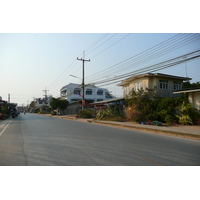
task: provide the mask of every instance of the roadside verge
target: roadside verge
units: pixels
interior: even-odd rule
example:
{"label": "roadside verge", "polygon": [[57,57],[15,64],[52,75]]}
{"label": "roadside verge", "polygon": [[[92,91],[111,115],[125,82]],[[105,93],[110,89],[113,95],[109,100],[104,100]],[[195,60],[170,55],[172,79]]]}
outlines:
{"label": "roadside verge", "polygon": [[187,126],[187,129],[185,128],[186,126],[170,127],[172,126],[167,127],[163,126],[157,126],[149,125],[135,124],[131,122],[125,122],[107,121],[103,121],[91,119],[76,118],[75,116],[65,115],[63,116],[52,116],[50,117],[64,118],[62,119],[74,120],[82,122],[99,124],[121,128],[130,129],[139,131],[150,132],[150,133],[166,135],[171,136],[180,137],[189,139],[200,140],[200,126],[196,126],[196,130],[195,128],[194,130],[192,126]]}
{"label": "roadside verge", "polygon": [[88,120],[88,122],[93,123],[106,125],[113,126],[121,128],[126,128],[134,130],[149,132],[157,134],[160,134],[172,136],[186,138],[191,139],[200,140],[200,134],[192,133],[193,132],[188,133],[181,131],[170,130],[173,128],[171,127],[163,127],[151,126],[135,124],[131,125],[127,124],[122,124],[126,122],[116,122],[104,121],[92,120]]}

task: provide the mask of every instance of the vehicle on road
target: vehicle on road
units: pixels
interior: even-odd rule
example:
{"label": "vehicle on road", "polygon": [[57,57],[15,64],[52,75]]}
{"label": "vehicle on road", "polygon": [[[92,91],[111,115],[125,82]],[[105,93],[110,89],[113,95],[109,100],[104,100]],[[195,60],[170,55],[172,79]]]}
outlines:
{"label": "vehicle on road", "polygon": [[1,119],[5,120],[7,118],[6,114],[4,114],[0,113],[0,119]]}

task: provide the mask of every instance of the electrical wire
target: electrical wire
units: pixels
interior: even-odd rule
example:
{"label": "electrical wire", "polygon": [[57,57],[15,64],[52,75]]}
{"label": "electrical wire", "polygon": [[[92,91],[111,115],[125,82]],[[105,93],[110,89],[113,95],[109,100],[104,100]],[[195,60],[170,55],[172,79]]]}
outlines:
{"label": "electrical wire", "polygon": [[[69,67],[65,69],[51,84],[50,83],[48,87],[54,88],[55,87],[59,85],[57,84],[55,86],[56,81],[58,83],[59,80],[59,84],[61,82],[61,78],[63,78],[76,64],[77,66],[78,61],[75,65],[73,65],[75,61],[76,63],[77,59],[76,59],[68,66]],[[85,52],[92,48],[94,46],[107,36],[109,33],[106,34],[102,37],[96,42],[88,48]],[[116,34],[114,35],[105,41],[93,50],[92,50],[88,53],[92,52],[99,47],[114,37]],[[80,55],[78,57],[82,55],[80,53]]]}
{"label": "electrical wire", "polygon": [[97,56],[102,53],[116,44],[124,39],[130,35],[132,35],[130,34],[132,33],[128,34],[119,40],[108,47],[95,55],[91,57],[91,59]]}
{"label": "electrical wire", "polygon": [[96,42],[87,49],[84,51],[86,52],[94,46],[108,35],[110,33],[105,34],[103,37],[102,37]]}
{"label": "electrical wire", "polygon": [[108,83],[112,83],[118,81],[118,82],[125,78],[129,78],[136,75],[149,72],[153,72],[159,70],[174,66],[182,63],[185,62],[200,58],[200,50],[196,50],[198,51],[191,52],[169,60],[159,63],[149,66],[145,67],[141,69],[130,72],[122,75],[116,76],[110,79],[106,79],[94,82],[95,83],[90,83],[93,84],[97,85],[101,84],[101,86],[104,85],[108,85]]}
{"label": "electrical wire", "polygon": [[[175,50],[184,46],[191,42],[193,42],[198,39],[200,38],[200,34],[188,35],[183,35],[179,34],[157,45],[153,48],[153,47],[130,58],[106,69],[99,72],[89,76],[90,78],[92,75],[93,79],[91,80],[91,79],[88,81],[96,80],[96,76],[100,77],[100,74],[104,74],[102,75],[105,76],[105,73],[109,76],[111,74],[115,74],[115,73],[131,67],[135,67],[140,65],[146,61],[151,61],[159,56],[159,59],[161,55],[165,56],[166,54],[166,52],[172,52],[172,50]],[[166,44],[165,44],[168,40],[167,47]],[[183,37],[189,37],[187,38],[183,39],[185,38]],[[176,39],[176,40],[175,42],[174,39]],[[177,41],[177,39],[178,39],[180,40]],[[110,72],[110,74],[109,75],[109,70]],[[179,36],[179,38],[176,37]],[[162,47],[161,45],[162,43]],[[163,45],[164,43],[164,47]]]}
{"label": "electrical wire", "polygon": [[107,42],[117,35],[119,33],[116,33],[113,35],[105,41],[98,46],[94,49],[88,52],[87,55],[88,57],[88,54],[92,53],[94,51]]}

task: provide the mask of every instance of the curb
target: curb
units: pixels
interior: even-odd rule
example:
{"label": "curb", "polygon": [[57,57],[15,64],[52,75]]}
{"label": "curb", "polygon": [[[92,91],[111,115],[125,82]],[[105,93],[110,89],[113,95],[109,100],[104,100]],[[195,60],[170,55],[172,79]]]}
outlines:
{"label": "curb", "polygon": [[133,126],[135,125],[129,126],[131,125],[114,124],[113,123],[100,121],[94,120],[87,120],[87,122],[92,123],[107,125],[112,126],[124,128],[128,128],[130,129],[144,131],[152,132],[156,134],[160,134],[172,136],[186,138],[191,139],[200,140],[200,135],[193,134],[189,133],[183,133],[174,131],[166,130],[160,130],[152,128],[139,127]]}
{"label": "curb", "polygon": [[[143,131],[152,133],[156,134],[160,134],[165,135],[178,137],[190,139],[196,140],[200,140],[200,135],[198,135],[190,133],[183,133],[174,131],[166,130],[155,129],[155,128],[140,127],[132,125],[116,124],[104,121],[100,121],[92,119],[86,119],[85,121],[81,121],[81,122],[92,123],[100,124],[110,126],[123,128],[127,128],[129,129]],[[64,119],[80,121],[79,118],[73,117],[60,116],[57,118],[61,118]],[[52,117],[54,116],[49,116]]]}

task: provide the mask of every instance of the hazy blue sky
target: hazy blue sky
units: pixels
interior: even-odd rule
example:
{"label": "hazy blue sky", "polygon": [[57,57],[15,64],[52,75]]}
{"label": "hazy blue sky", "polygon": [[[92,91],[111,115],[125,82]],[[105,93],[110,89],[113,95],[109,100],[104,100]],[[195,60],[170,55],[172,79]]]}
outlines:
{"label": "hazy blue sky", "polygon": [[[169,34],[159,33],[161,34],[145,33],[141,34],[137,33],[117,33],[119,34],[112,33],[108,34],[104,33],[93,33],[89,34],[83,33],[59,33],[32,33],[8,33],[0,33],[0,55],[1,77],[1,83],[7,83],[0,90],[0,94],[6,101],[9,93],[11,96],[11,102],[16,102],[20,104],[26,104],[32,101],[34,97],[43,97],[45,89],[49,90],[48,93],[58,98],[61,87],[71,82],[76,83],[81,83],[81,79],[71,77],[70,74],[78,77],[82,77],[82,62],[78,61],[76,57],[83,58],[83,50],[85,50],[85,59],[90,59],[90,62],[85,62],[85,82],[90,83],[102,78],[112,78],[118,75],[133,71],[142,67],[157,63],[183,54],[191,51],[196,50],[200,47],[200,39],[182,48],[148,61],[136,68],[132,67],[126,68],[118,72],[102,73],[97,76],[90,76],[110,67],[150,48],[178,34]],[[192,78],[192,82],[200,81],[200,67],[199,69],[200,59],[185,63],[163,70],[157,72],[180,76],[186,76],[186,65],[187,67],[187,75]],[[122,96],[122,88],[117,86],[117,82],[111,85],[107,84],[101,87],[106,87],[117,97]]]}

